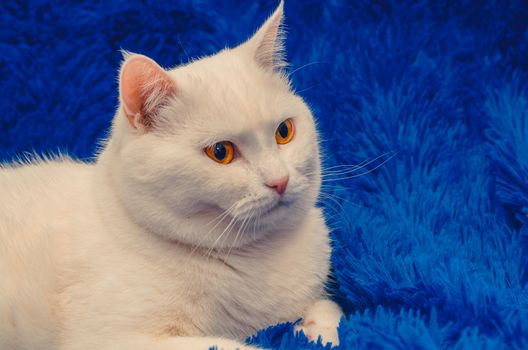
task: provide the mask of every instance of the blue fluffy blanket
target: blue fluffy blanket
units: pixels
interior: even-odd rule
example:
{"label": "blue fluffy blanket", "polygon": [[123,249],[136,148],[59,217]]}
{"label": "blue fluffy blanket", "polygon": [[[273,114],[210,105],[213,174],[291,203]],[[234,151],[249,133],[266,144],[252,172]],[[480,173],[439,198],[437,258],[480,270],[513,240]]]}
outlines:
{"label": "blue fluffy blanket", "polygon": [[[481,2],[476,0],[356,1],[287,0],[285,5],[288,53],[294,86],[313,108],[322,135],[326,167],[338,164],[363,164],[348,179],[329,171],[321,200],[332,228],[334,279],[328,287],[348,315],[339,328],[342,349],[491,349],[528,348],[528,4],[524,1]],[[0,159],[7,161],[28,152],[63,151],[82,159],[91,160],[98,140],[106,134],[117,103],[116,73],[121,60],[120,48],[145,54],[167,67],[237,44],[248,37],[274,8],[278,1],[239,2],[234,0],[108,1],[31,1],[3,0],[0,4]],[[279,325],[259,332],[251,341],[276,348],[323,349],[291,334],[291,325]]]}

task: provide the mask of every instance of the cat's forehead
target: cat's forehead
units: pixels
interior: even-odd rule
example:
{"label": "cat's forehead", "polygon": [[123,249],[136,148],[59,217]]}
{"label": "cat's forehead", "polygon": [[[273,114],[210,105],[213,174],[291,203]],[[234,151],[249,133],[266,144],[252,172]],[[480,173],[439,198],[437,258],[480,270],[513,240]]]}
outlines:
{"label": "cat's forehead", "polygon": [[181,90],[181,97],[186,107],[198,124],[207,123],[203,127],[219,128],[230,127],[234,133],[238,128],[242,130],[249,127],[260,128],[275,124],[281,120],[291,107],[287,100],[294,96],[290,90],[288,81],[281,75],[263,70],[251,61],[230,52],[224,52],[218,55],[199,61],[173,71],[172,76]]}

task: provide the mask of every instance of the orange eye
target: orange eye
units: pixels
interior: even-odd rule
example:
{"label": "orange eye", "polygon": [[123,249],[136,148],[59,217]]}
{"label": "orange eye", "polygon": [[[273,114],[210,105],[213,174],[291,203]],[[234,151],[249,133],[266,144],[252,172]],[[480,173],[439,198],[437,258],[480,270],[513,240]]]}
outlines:
{"label": "orange eye", "polygon": [[294,128],[293,123],[291,119],[287,119],[280,124],[276,130],[275,134],[276,142],[279,144],[284,144],[289,143],[292,139],[294,135]]}
{"label": "orange eye", "polygon": [[211,146],[206,147],[204,150],[207,155],[213,160],[219,163],[224,164],[229,164],[233,160],[234,156],[234,146],[232,142],[227,141],[223,141],[215,144]]}

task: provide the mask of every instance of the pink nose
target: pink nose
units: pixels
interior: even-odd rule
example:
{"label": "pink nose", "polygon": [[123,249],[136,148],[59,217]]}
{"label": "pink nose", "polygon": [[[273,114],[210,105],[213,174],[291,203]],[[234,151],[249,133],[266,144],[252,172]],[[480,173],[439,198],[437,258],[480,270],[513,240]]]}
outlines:
{"label": "pink nose", "polygon": [[289,178],[290,177],[286,176],[279,179],[266,183],[264,184],[268,187],[275,190],[278,194],[282,195],[285,191],[288,184]]}

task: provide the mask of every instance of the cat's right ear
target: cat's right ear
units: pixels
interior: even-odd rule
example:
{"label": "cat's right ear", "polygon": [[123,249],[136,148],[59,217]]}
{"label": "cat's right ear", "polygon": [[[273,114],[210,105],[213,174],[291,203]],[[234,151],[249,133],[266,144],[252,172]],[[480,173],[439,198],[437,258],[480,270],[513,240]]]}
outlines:
{"label": "cat's right ear", "polygon": [[284,2],[281,0],[274,12],[249,40],[240,46],[249,51],[253,57],[254,60],[264,69],[272,71],[279,71],[286,65],[284,54],[285,49],[284,44],[285,32],[283,27],[284,15],[283,17],[284,7]]}
{"label": "cat's right ear", "polygon": [[120,100],[123,110],[131,126],[136,129],[147,131],[151,128],[155,121],[155,117],[161,107],[166,104],[168,99],[175,95],[176,91],[176,87],[174,81],[168,76],[167,72],[154,61],[146,56],[135,54],[127,54],[120,70],[119,86]]}

